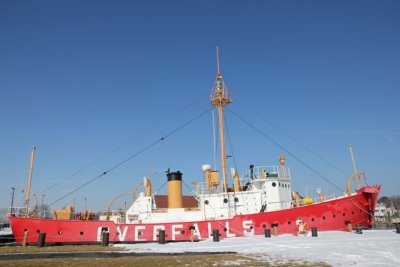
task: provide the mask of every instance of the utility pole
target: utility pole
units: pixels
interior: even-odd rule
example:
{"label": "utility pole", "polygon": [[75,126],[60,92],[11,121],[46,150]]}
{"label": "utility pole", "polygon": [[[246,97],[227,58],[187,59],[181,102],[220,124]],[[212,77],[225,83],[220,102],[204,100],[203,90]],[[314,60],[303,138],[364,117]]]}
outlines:
{"label": "utility pole", "polygon": [[44,202],[44,197],[46,196],[43,192],[42,197],[42,199],[41,204],[43,208]]}
{"label": "utility pole", "polygon": [[87,210],[87,198],[85,196],[84,201],[85,199],[85,213]]}
{"label": "utility pole", "polygon": [[12,215],[13,211],[12,213],[13,208],[14,196],[15,187],[11,187],[12,191],[12,196],[11,203],[10,212]]}

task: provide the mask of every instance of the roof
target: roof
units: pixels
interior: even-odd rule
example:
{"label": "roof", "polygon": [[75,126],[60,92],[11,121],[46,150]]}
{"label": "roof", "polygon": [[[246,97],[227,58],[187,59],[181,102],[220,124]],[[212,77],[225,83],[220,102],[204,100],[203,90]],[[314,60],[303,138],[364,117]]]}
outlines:
{"label": "roof", "polygon": [[[194,196],[182,196],[183,206],[183,208],[193,208],[198,207],[198,203]],[[168,208],[168,195],[155,195],[154,198],[155,203],[157,208]]]}

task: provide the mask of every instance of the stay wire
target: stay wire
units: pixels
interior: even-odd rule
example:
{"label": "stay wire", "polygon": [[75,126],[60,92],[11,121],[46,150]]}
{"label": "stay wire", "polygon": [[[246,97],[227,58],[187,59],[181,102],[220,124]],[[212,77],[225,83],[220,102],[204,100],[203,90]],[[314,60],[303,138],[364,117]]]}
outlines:
{"label": "stay wire", "polygon": [[244,123],[267,139],[272,143],[290,155],[296,160],[302,164],[316,174],[322,178],[331,185],[337,189],[341,192],[344,192],[341,188],[329,180],[329,179],[319,172],[303,161],[277,142],[249,122],[247,121],[239,115],[228,108],[226,109],[230,112],[240,120]]}
{"label": "stay wire", "polygon": [[123,160],[107,170],[88,181],[65,195],[48,205],[51,206],[56,203],[62,200],[81,189],[91,183],[112,171],[121,166],[127,162],[132,159],[159,143],[163,141],[170,136],[174,134],[185,127],[198,119],[203,116],[211,110],[213,108],[210,108],[196,116],[192,119],[183,124],[159,139],[150,144]]}
{"label": "stay wire", "polygon": [[[42,194],[48,191],[53,189],[65,181],[70,179],[75,176],[109,156],[119,150],[123,147],[137,139],[139,139],[145,134],[150,132],[158,127],[164,123],[165,123],[169,120],[166,118],[164,118],[150,127],[143,131],[137,135],[131,138],[126,141],[121,143],[115,147],[110,151],[102,156],[101,156],[88,164],[75,171],[69,175],[61,179],[57,182],[51,185],[46,188],[41,192]],[[178,109],[175,113],[180,114],[189,108],[190,108],[199,103],[202,98],[198,98],[182,108]]]}
{"label": "stay wire", "polygon": [[331,162],[318,154],[310,149],[290,135],[269,121],[264,118],[258,113],[253,110],[253,109],[242,103],[237,99],[235,99],[235,103],[236,102],[244,108],[249,111],[255,115],[272,128],[279,132],[288,138],[293,142],[305,150],[321,160],[338,171],[347,176],[351,176],[347,172],[335,165]]}
{"label": "stay wire", "polygon": [[226,131],[227,135],[230,148],[233,160],[233,161],[235,168],[236,173],[237,171],[237,165],[235,156],[232,143],[231,140],[229,132],[229,129],[227,121],[224,115],[224,122],[226,126]]}

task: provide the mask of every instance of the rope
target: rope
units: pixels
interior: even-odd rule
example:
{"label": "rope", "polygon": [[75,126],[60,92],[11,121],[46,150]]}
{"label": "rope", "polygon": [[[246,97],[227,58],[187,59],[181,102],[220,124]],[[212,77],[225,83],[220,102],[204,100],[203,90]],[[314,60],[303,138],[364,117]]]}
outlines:
{"label": "rope", "polygon": [[225,126],[227,134],[229,144],[233,160],[235,168],[235,171],[237,171],[237,165],[235,156],[232,143],[231,140],[229,132],[228,124],[226,118],[224,117]]}
{"label": "rope", "polygon": [[318,154],[307,147],[290,135],[269,121],[264,118],[259,114],[249,107],[240,102],[238,99],[235,99],[235,103],[238,102],[241,106],[255,115],[269,126],[282,134],[288,138],[293,142],[298,145],[305,150],[313,155],[326,163],[348,177],[349,176],[351,176],[346,172],[332,163],[328,160]]}
{"label": "rope", "polygon": [[227,110],[237,117],[240,120],[254,130],[259,133],[265,138],[285,152],[290,155],[296,160],[312,171],[341,192],[344,192],[341,188],[332,182],[326,177],[319,172],[303,161],[288,150],[284,147],[275,141],[252,124],[244,119],[236,113],[231,110],[228,107]]}
{"label": "rope", "polygon": [[49,203],[49,207],[81,189],[87,185],[91,183],[104,176],[115,169],[121,166],[132,159],[159,143],[163,141],[170,136],[174,134],[185,127],[198,119],[207,113],[212,109],[210,108],[183,124],[174,130],[168,133],[164,136],[143,148],[142,149],[123,160],[107,170],[93,178],[88,181],[70,192],[61,197],[50,204]]}
{"label": "rope", "polygon": [[[137,139],[139,139],[146,134],[154,130],[155,129],[168,121],[168,119],[163,119],[156,123],[152,126],[143,131],[137,135],[118,145],[112,149],[112,150],[96,159],[87,165],[81,168],[67,176],[61,179],[57,182],[49,186],[42,191],[41,194],[53,189],[60,184],[65,181],[70,179],[75,176],[109,156],[119,150],[123,147]],[[190,102],[189,104],[182,108],[177,110],[172,117],[176,114],[181,114],[186,110],[190,108],[193,108],[193,106],[199,103],[201,99],[200,98]]]}

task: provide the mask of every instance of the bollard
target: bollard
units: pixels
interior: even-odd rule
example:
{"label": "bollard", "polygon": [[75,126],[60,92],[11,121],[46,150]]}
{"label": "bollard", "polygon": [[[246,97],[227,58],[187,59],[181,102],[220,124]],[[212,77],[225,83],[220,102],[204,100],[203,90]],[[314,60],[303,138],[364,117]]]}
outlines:
{"label": "bollard", "polygon": [[347,226],[348,228],[348,232],[352,232],[353,230],[351,222],[350,224],[349,222]]}
{"label": "bollard", "polygon": [[22,244],[22,245],[24,248],[27,244],[28,236],[28,230],[25,230],[24,233]]}
{"label": "bollard", "polygon": [[165,238],[165,230],[160,230],[159,233],[159,244],[164,244],[166,243]]}
{"label": "bollard", "polygon": [[312,237],[318,237],[317,228],[318,227],[311,227]]}
{"label": "bollard", "polygon": [[102,246],[108,246],[109,244],[109,232],[102,232]]}
{"label": "bollard", "polygon": [[44,247],[45,245],[46,233],[39,233],[38,238],[38,247]]}
{"label": "bollard", "polygon": [[356,234],[362,234],[362,228],[358,223],[356,226]]}
{"label": "bollard", "polygon": [[274,224],[272,225],[274,232],[274,236],[277,236],[278,234],[278,224]]}
{"label": "bollard", "polygon": [[270,229],[264,229],[265,235],[266,238],[270,238],[271,236],[271,234]]}
{"label": "bollard", "polygon": [[400,234],[400,224],[396,224],[396,233],[399,234]]}
{"label": "bollard", "polygon": [[213,235],[213,242],[219,242],[220,241],[219,238],[220,234],[219,236],[219,230],[213,230],[212,237]]}
{"label": "bollard", "polygon": [[194,242],[194,233],[195,227],[194,226],[190,226],[189,228],[190,232],[190,241],[193,242]]}

